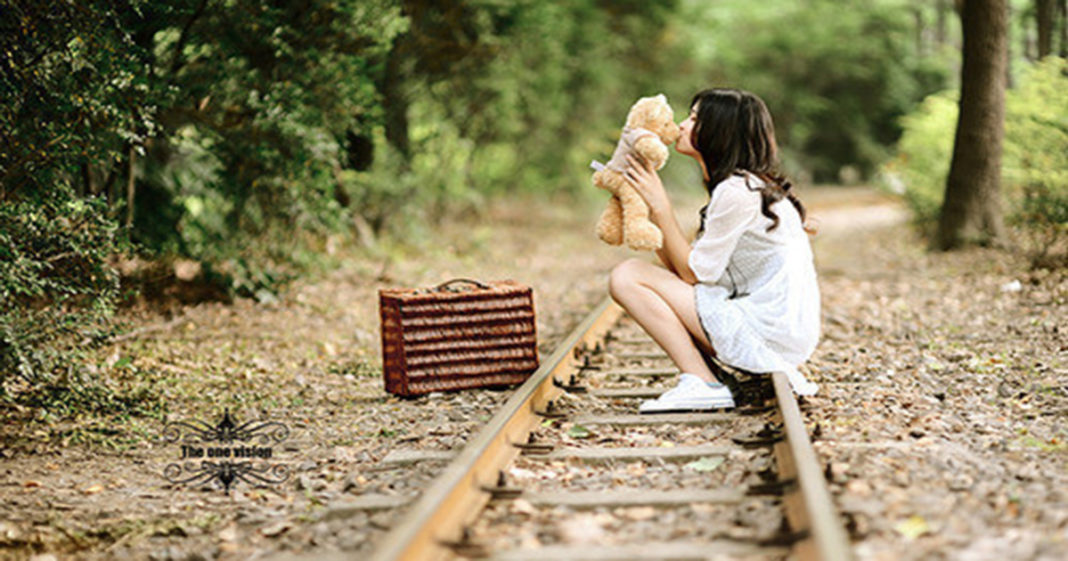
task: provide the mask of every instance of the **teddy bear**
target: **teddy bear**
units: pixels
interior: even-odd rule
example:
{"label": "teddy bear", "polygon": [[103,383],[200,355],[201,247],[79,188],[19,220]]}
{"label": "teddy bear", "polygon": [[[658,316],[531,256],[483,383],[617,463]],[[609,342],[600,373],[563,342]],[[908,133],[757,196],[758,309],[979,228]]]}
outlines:
{"label": "teddy bear", "polygon": [[627,167],[626,155],[633,154],[650,163],[658,170],[662,168],[668,157],[668,146],[676,141],[679,135],[679,127],[674,123],[673,112],[664,94],[641,98],[630,108],[620,139],[610,160],[605,164],[595,161],[591,162],[591,168],[597,171],[591,177],[595,186],[609,191],[613,195],[598,222],[596,231],[600,239],[611,245],[619,245],[624,242],[631,248],[637,250],[656,250],[662,246],[663,236],[661,230],[649,219],[649,209],[641,195],[625,181],[623,175]]}

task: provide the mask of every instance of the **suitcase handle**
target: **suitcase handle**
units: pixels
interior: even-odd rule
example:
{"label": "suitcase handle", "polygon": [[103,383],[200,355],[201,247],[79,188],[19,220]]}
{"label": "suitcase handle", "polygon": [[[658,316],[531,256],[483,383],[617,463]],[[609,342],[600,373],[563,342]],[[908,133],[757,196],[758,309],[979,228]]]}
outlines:
{"label": "suitcase handle", "polygon": [[491,286],[483,282],[471,279],[463,278],[457,278],[445,282],[433,288],[432,291],[437,292],[447,290],[451,285],[459,283],[469,283],[483,289],[491,289]]}

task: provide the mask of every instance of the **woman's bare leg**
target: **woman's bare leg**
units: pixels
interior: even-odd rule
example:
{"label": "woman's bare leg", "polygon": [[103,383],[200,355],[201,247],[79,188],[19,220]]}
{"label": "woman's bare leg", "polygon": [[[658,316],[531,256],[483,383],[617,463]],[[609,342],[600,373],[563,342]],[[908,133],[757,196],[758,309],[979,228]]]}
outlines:
{"label": "woman's bare leg", "polygon": [[636,259],[629,259],[614,268],[610,275],[609,290],[614,300],[623,307],[664,350],[682,372],[691,373],[709,382],[717,381],[704,360],[697,345],[712,353],[712,347],[699,322],[694,299],[694,287],[685,282],[673,273],[654,264]]}

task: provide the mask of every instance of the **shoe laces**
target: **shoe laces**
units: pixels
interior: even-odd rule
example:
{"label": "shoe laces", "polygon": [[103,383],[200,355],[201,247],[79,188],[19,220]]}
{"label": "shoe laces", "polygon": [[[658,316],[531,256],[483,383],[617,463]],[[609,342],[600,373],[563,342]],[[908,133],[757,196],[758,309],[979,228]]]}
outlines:
{"label": "shoe laces", "polygon": [[676,386],[661,394],[660,398],[673,397],[679,394],[690,393],[694,390],[706,385],[704,381],[694,375],[688,374],[681,376]]}

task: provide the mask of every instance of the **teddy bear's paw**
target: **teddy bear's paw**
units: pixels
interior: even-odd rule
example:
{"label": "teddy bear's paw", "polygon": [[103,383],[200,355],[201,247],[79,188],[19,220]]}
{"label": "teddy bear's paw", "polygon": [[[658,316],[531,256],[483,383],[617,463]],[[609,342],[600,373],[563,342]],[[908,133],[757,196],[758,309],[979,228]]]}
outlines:
{"label": "teddy bear's paw", "polygon": [[603,224],[598,224],[597,233],[598,237],[607,244],[617,246],[623,244],[623,232],[621,226],[617,224],[613,227]]}
{"label": "teddy bear's paw", "polygon": [[651,222],[646,223],[630,225],[624,233],[624,237],[627,244],[630,248],[640,251],[650,251],[658,249],[662,247],[663,239],[662,232]]}
{"label": "teddy bear's paw", "polygon": [[621,173],[606,169],[595,173],[592,177],[593,184],[597,187],[608,191],[614,194],[619,192],[626,184]]}
{"label": "teddy bear's paw", "polygon": [[654,251],[660,249],[662,246],[662,240],[638,240],[636,241],[628,242],[628,247],[636,251]]}
{"label": "teddy bear's paw", "polygon": [[635,144],[635,150],[642,158],[645,161],[652,165],[657,170],[661,169],[667,161],[669,154],[667,147],[662,143],[658,137],[649,136],[641,139]]}
{"label": "teddy bear's paw", "polygon": [[602,241],[609,245],[618,246],[622,245],[623,241],[622,236],[614,237],[606,235],[601,235],[603,236],[599,236]]}

